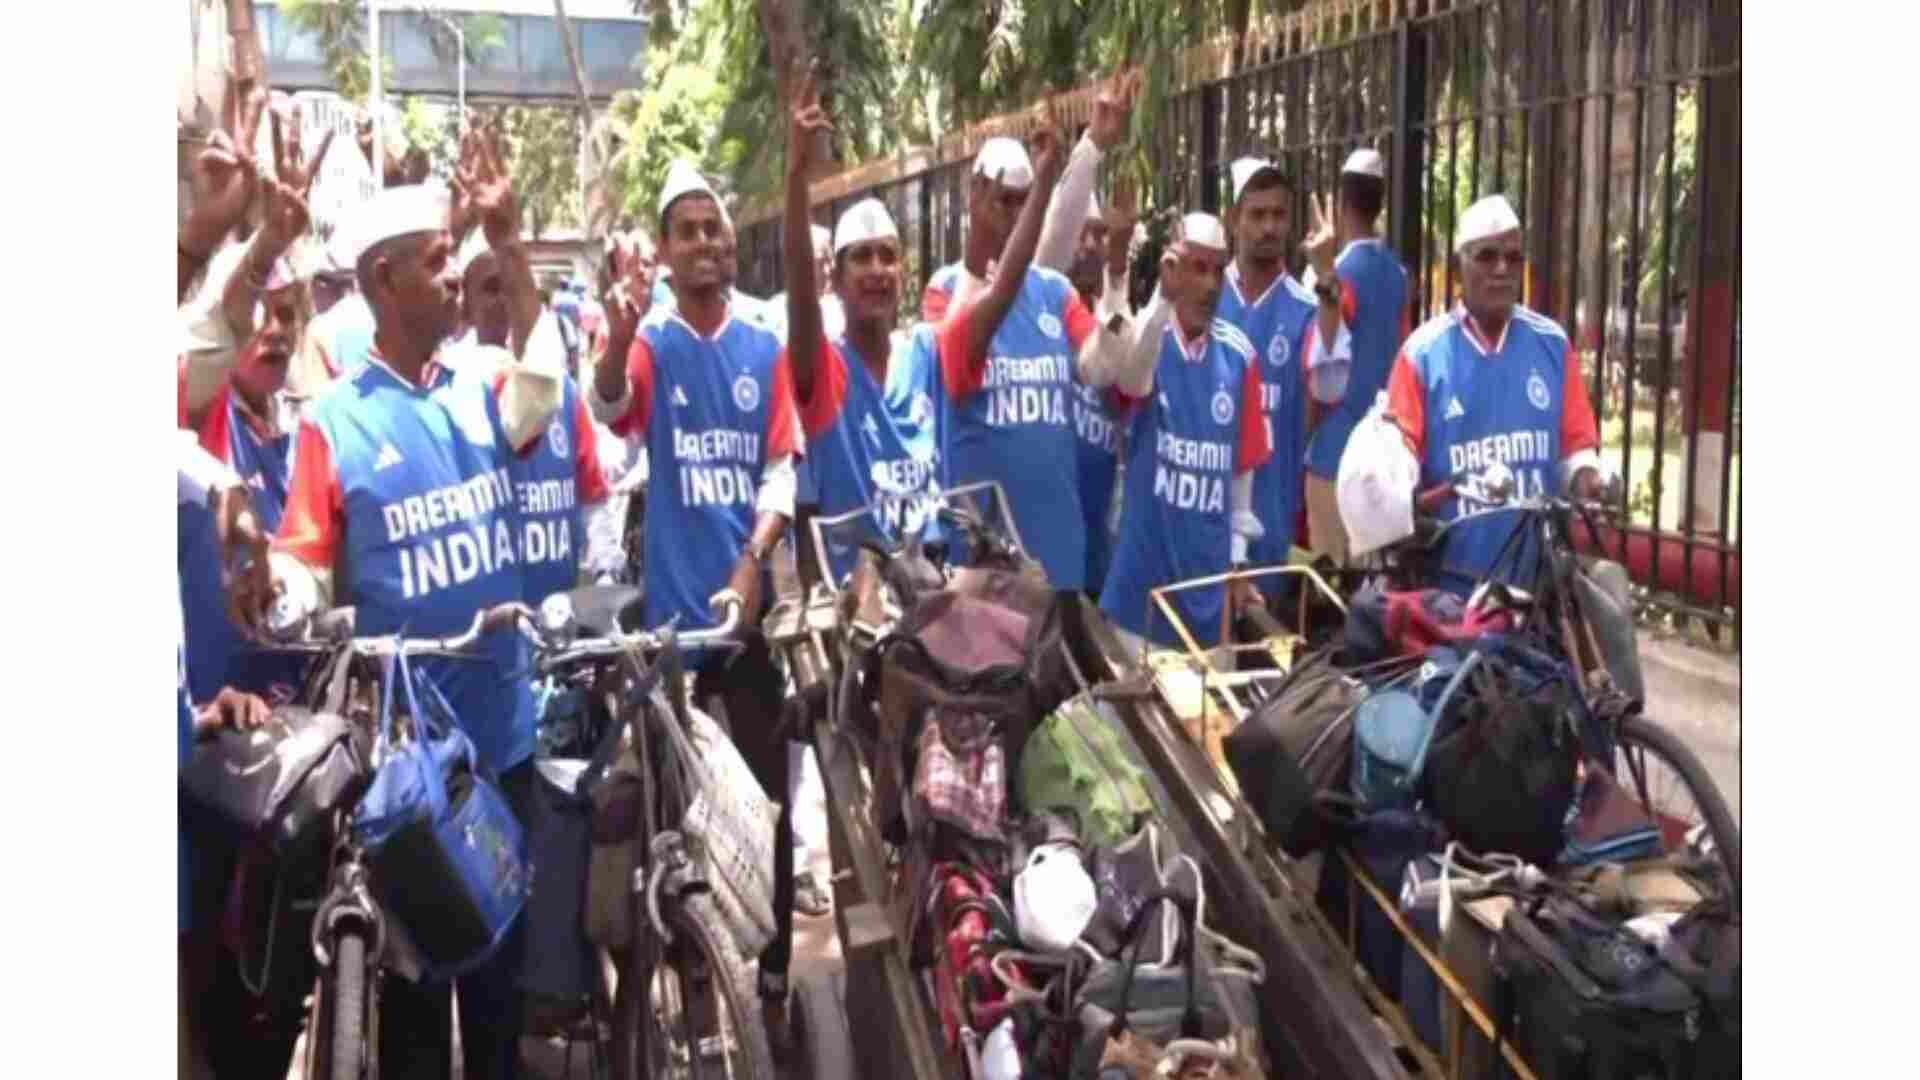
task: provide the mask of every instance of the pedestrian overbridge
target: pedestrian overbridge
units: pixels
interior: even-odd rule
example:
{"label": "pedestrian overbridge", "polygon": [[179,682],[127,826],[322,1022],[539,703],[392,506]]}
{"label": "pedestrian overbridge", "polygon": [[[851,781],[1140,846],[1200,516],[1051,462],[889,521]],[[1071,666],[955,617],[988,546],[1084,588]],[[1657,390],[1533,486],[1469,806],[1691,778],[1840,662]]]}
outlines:
{"label": "pedestrian overbridge", "polygon": [[[548,14],[502,13],[499,5],[478,4],[464,10],[457,1],[430,13],[384,4],[380,19],[380,48],[387,61],[386,92],[455,98],[461,74],[450,49],[444,57],[432,48],[429,27],[440,18],[485,15],[501,24],[504,42],[493,48],[476,50],[465,65],[465,88],[468,101],[577,101],[577,93],[558,23],[548,6]],[[603,106],[617,90],[638,85],[647,44],[648,22],[640,17],[578,17],[569,12],[569,23],[578,44],[592,102]],[[294,25],[274,3],[255,3],[254,11],[270,84],[278,90],[334,90],[319,37]]]}

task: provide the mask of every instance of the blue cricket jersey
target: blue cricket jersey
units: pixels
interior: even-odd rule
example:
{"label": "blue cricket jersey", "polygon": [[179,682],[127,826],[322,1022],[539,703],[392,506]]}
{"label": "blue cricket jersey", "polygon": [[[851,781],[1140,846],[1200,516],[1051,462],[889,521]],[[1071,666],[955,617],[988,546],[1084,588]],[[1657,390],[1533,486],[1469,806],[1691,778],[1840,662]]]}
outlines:
{"label": "blue cricket jersey", "polygon": [[[1151,589],[1228,570],[1231,556],[1231,481],[1236,472],[1258,468],[1270,455],[1261,408],[1261,383],[1252,346],[1237,328],[1217,318],[1196,347],[1182,344],[1177,327],[1167,326],[1156,363],[1152,397],[1132,404],[1121,526],[1099,606],[1117,625],[1163,645],[1179,645],[1179,637],[1149,596]],[[1172,593],[1171,599],[1196,641],[1206,647],[1218,642],[1224,589],[1218,585]]]}

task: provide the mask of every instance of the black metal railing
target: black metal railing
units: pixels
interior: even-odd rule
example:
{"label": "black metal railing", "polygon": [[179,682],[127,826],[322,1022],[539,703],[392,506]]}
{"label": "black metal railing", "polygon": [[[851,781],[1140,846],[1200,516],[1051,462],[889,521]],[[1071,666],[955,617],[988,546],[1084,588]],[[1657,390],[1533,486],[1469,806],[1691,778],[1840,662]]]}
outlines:
{"label": "black metal railing", "polygon": [[[1493,191],[1508,194],[1527,225],[1527,304],[1565,326],[1578,351],[1601,425],[1603,454],[1627,481],[1621,504],[1595,549],[1624,563],[1661,611],[1737,634],[1740,608],[1740,5],[1738,0],[1437,0],[1387,26],[1373,25],[1306,47],[1254,46],[1230,76],[1189,86],[1166,98],[1150,156],[1154,178],[1142,201],[1150,210],[1222,208],[1226,202],[1227,162],[1247,152],[1274,156],[1300,182],[1294,221],[1305,221],[1307,191],[1331,191],[1344,158],[1359,145],[1381,150],[1390,167],[1385,232],[1411,273],[1414,324],[1446,311],[1456,297],[1457,265],[1450,257],[1454,220],[1469,203]],[[907,238],[913,297],[933,269],[959,258],[966,159],[947,161],[815,207],[823,224],[869,193],[887,201]],[[745,228],[740,249],[742,286],[766,294],[779,290],[778,219]]]}

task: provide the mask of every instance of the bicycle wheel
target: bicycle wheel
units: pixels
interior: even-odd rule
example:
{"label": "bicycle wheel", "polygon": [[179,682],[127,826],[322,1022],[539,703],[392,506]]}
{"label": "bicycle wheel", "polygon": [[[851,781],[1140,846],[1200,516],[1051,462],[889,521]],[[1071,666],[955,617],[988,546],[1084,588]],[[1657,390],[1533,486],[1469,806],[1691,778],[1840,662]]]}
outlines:
{"label": "bicycle wheel", "polygon": [[347,926],[335,939],[333,954],[332,1005],[329,1038],[330,1051],[328,1076],[335,1080],[361,1080],[366,1060],[365,1022],[366,1018],[366,941],[359,927]]}
{"label": "bicycle wheel", "polygon": [[649,985],[650,992],[641,1020],[652,1027],[646,1037],[649,1077],[695,1080],[773,1080],[774,1064],[749,961],[741,959],[722,918],[709,895],[697,892],[671,904],[663,914],[674,941],[662,945]]}
{"label": "bicycle wheel", "polygon": [[1621,784],[1640,801],[1660,825],[1664,847],[1671,851],[1684,846],[1686,833],[1703,824],[1712,841],[1714,852],[1728,871],[1737,907],[1740,882],[1740,835],[1725,799],[1697,756],[1673,733],[1642,716],[1622,720],[1617,733],[1616,774]]}

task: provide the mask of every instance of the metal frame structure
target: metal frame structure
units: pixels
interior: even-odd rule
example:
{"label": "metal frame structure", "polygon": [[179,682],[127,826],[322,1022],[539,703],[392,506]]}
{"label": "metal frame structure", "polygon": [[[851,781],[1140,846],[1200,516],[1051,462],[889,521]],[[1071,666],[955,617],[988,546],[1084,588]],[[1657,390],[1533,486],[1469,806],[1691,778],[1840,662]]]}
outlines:
{"label": "metal frame structure", "polygon": [[[1329,4],[1310,28],[1247,43],[1225,74],[1194,82],[1166,97],[1148,152],[1155,184],[1141,196],[1146,207],[1220,209],[1226,201],[1227,163],[1245,153],[1272,155],[1296,180],[1294,221],[1306,220],[1309,191],[1332,191],[1345,155],[1362,144],[1382,150],[1389,164],[1385,235],[1410,273],[1414,324],[1446,311],[1458,285],[1450,252],[1453,219],[1475,197],[1508,192],[1528,226],[1528,304],[1570,330],[1603,431],[1616,427],[1619,462],[1631,483],[1595,551],[1624,564],[1655,607],[1739,638],[1741,522],[1733,465],[1740,452],[1740,4],[1735,0],[1363,0]],[[813,213],[825,225],[861,197],[880,197],[902,227],[911,296],[937,268],[960,258],[968,156],[942,157],[937,149],[906,155],[901,170],[860,169],[853,176],[882,178],[860,187],[830,181]],[[743,226],[739,239],[740,287],[765,295],[781,291],[778,217]],[[1136,289],[1146,291],[1158,252],[1149,250],[1135,269]]]}

